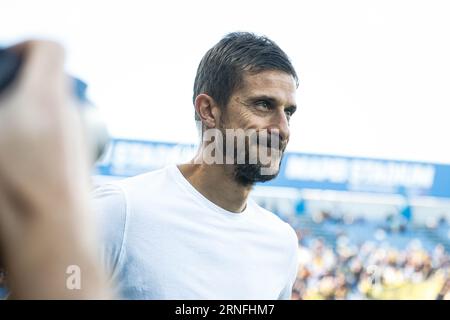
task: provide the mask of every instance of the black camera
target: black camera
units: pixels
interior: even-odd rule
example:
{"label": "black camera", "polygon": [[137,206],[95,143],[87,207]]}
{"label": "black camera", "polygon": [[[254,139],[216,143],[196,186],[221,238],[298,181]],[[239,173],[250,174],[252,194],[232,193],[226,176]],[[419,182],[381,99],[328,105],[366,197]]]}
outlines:
{"label": "black camera", "polygon": [[[105,123],[100,115],[99,111],[93,105],[86,97],[87,84],[79,79],[72,77],[73,95],[78,109],[84,125],[91,154],[94,161],[99,159],[105,149],[109,139],[108,131]],[[12,83],[20,68],[22,63],[21,57],[17,54],[8,50],[0,48],[0,95]]]}

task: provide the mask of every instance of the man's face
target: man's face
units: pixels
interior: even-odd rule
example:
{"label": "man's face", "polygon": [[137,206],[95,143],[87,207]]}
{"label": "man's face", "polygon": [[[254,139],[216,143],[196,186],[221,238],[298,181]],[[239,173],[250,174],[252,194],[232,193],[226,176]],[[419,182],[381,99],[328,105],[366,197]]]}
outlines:
{"label": "man's face", "polygon": [[[250,185],[256,182],[268,181],[276,177],[279,171],[283,153],[289,140],[289,121],[296,108],[296,84],[294,79],[290,74],[280,71],[264,71],[256,74],[245,74],[241,87],[232,94],[221,118],[221,124],[219,129],[242,129],[248,131],[255,130],[259,139],[255,140],[248,140],[244,148],[235,148],[236,156],[242,153],[251,154],[257,154],[257,163],[249,163],[247,156],[244,164],[235,164],[234,173],[237,181],[245,185]],[[266,160],[262,161],[261,155],[265,155]],[[267,140],[261,138],[266,133]]]}

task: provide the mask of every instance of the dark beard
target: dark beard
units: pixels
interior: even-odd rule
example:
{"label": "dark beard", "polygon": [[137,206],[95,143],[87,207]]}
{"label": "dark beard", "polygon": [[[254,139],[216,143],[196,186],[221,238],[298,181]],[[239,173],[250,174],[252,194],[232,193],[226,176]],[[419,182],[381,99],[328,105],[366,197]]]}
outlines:
{"label": "dark beard", "polygon": [[[243,164],[238,164],[236,160],[235,160],[233,173],[235,181],[244,186],[249,186],[253,185],[258,182],[264,182],[269,181],[277,177],[279,173],[282,160],[284,153],[284,148],[280,150],[281,154],[278,170],[272,174],[263,173],[264,166],[258,158],[257,163],[250,163],[249,158],[249,147],[247,143],[245,147],[246,148],[245,163]],[[234,155],[237,156],[238,153],[235,145]],[[270,139],[268,145],[269,147],[271,144]]]}
{"label": "dark beard", "polygon": [[[271,174],[262,174],[264,167],[258,159],[256,164],[249,161],[249,149],[248,140],[246,140],[245,145],[245,164],[238,164],[236,159],[238,155],[237,145],[234,143],[234,155],[233,174],[235,181],[239,184],[243,186],[251,186],[258,182],[265,182],[273,179],[277,177],[279,173],[282,160],[284,154],[284,150],[287,145],[282,146],[281,150],[281,155],[278,169],[275,173]],[[224,123],[221,121],[220,131],[222,132],[224,140],[223,143],[223,154],[226,154],[226,136]],[[272,144],[270,136],[267,142],[270,148]]]}
{"label": "dark beard", "polygon": [[261,164],[257,163],[258,164],[234,164],[234,175],[235,181],[244,186],[250,186],[258,182],[265,182],[273,179],[277,177],[280,170],[277,170],[277,172],[271,175],[265,174],[261,174],[263,168]]}

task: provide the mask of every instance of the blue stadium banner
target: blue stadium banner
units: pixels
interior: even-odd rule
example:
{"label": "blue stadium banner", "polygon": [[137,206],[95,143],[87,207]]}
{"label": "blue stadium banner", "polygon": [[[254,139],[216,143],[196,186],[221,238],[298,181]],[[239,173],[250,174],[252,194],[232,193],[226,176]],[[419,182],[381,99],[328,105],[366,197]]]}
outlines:
{"label": "blue stadium banner", "polygon": [[[263,184],[273,186],[344,191],[369,192],[392,194],[399,194],[407,196],[429,196],[450,198],[450,165],[416,162],[324,155],[286,152],[283,158],[283,163],[278,178]],[[96,174],[110,176],[126,177],[157,169],[171,163],[178,163],[189,160],[195,153],[196,145],[161,142],[121,139],[113,139],[103,157],[96,165]]]}

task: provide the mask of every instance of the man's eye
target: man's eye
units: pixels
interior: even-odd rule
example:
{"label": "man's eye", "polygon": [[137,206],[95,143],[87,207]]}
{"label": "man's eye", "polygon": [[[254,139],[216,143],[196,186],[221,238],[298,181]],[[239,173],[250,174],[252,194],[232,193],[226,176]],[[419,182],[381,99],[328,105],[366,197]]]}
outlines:
{"label": "man's eye", "polygon": [[266,101],[259,101],[254,104],[258,107],[261,107],[263,109],[270,109],[271,107],[270,103]]}

